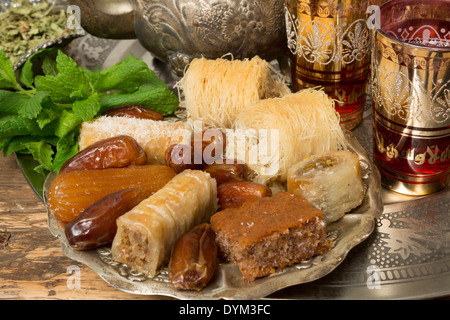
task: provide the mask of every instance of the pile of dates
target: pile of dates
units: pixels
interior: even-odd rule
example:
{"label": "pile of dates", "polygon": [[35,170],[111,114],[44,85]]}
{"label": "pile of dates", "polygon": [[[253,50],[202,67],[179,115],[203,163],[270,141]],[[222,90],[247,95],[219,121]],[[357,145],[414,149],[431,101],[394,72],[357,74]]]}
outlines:
{"label": "pile of dates", "polygon": [[[244,202],[272,195],[270,188],[264,185],[248,181],[246,164],[235,161],[226,161],[223,154],[226,149],[226,137],[218,130],[217,134],[205,136],[205,132],[194,133],[191,145],[172,145],[166,151],[166,165],[149,165],[144,151],[132,137],[124,135],[110,138],[95,143],[81,151],[63,165],[58,175],[51,183],[48,199],[49,207],[53,213],[63,225],[66,237],[71,247],[77,250],[90,250],[102,246],[111,244],[117,231],[116,219],[129,211],[139,203],[161,188],[177,174],[187,169],[207,171],[216,180],[219,210],[241,206]],[[218,260],[218,248],[215,242],[215,236],[208,222],[192,229],[180,238],[173,249],[168,267],[169,279],[175,288],[185,290],[202,290],[208,283],[214,274]],[[137,105],[129,105],[110,109],[103,114],[109,116],[129,117],[159,121],[164,120],[163,116],[155,111]]]}

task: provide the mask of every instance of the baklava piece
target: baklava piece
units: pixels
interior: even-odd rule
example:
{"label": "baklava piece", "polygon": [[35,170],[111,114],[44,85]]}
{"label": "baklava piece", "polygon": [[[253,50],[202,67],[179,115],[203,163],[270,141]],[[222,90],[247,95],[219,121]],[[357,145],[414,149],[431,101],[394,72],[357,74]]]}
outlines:
{"label": "baklava piece", "polygon": [[263,198],[245,203],[241,207],[225,209],[212,216],[211,225],[215,233],[221,255],[229,262],[237,264],[245,280],[253,281],[257,278],[269,275],[278,270],[309,259],[317,255],[324,254],[332,245],[331,241],[326,237],[325,224],[322,211],[309,204],[306,199],[288,192],[281,192],[271,197]]}
{"label": "baklava piece", "polygon": [[364,197],[364,186],[361,175],[361,169],[358,156],[350,151],[344,150],[340,150],[311,156],[291,167],[288,172],[287,185],[287,191],[306,198],[310,203],[323,211],[325,222],[329,224],[342,218],[347,213],[361,204]]}

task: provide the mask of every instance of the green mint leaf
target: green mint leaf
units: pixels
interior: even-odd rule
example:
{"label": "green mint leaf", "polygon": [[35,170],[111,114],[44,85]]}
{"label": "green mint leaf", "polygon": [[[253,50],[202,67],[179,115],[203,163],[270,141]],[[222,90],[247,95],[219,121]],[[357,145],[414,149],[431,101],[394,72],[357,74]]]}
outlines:
{"label": "green mint leaf", "polygon": [[162,88],[169,89],[167,83],[166,83],[157,77],[155,73],[152,70],[152,74],[149,77],[145,78],[142,80],[142,84],[148,85],[149,86],[153,88]]}
{"label": "green mint leaf", "polygon": [[17,82],[12,63],[8,58],[7,59],[3,50],[0,50],[0,88],[16,88],[20,87],[18,83]]}
{"label": "green mint leaf", "polygon": [[75,115],[77,115],[83,119],[83,121],[88,121],[95,117],[100,110],[101,106],[100,104],[100,100],[99,95],[95,93],[91,95],[91,96],[84,100],[81,100],[74,102],[73,107],[73,111]]}
{"label": "green mint leaf", "polygon": [[54,102],[63,103],[72,103],[70,96],[73,90],[62,85],[58,79],[54,76],[35,76],[35,86],[37,90],[47,92],[51,98]]}
{"label": "green mint leaf", "polygon": [[40,138],[38,137],[32,136],[26,135],[28,136],[17,136],[11,139],[9,143],[5,149],[4,150],[4,156],[8,156],[14,152],[29,153],[27,149],[27,144],[31,142],[36,142],[40,140]]}
{"label": "green mint leaf", "polygon": [[57,78],[65,87],[83,91],[88,95],[91,91],[88,79],[82,69],[78,66],[76,62],[61,51],[58,51],[58,54],[56,58],[56,64],[58,72]]}
{"label": "green mint leaf", "polygon": [[[0,137],[0,150],[3,150],[4,153],[6,149],[10,143],[12,141],[13,137]],[[4,154],[4,156],[8,156],[6,155]]]}
{"label": "green mint leaf", "polygon": [[80,90],[74,90],[70,95],[70,99],[71,97],[74,101],[79,100],[83,100],[85,98],[85,94]]}
{"label": "green mint leaf", "polygon": [[20,82],[29,88],[32,88],[34,80],[33,64],[31,58],[29,58],[24,64],[21,69],[20,72]]}
{"label": "green mint leaf", "polygon": [[60,138],[62,138],[68,134],[71,131],[79,126],[83,121],[83,119],[79,116],[71,112],[64,110],[63,111],[57,122],[55,130],[55,135]]}
{"label": "green mint leaf", "polygon": [[53,59],[48,55],[46,55],[43,60],[42,63],[42,69],[45,75],[53,76],[57,76],[58,72],[57,68],[57,64],[55,60]]}
{"label": "green mint leaf", "polygon": [[147,78],[153,73],[145,62],[130,55],[118,63],[101,71],[97,80],[94,85],[94,89],[100,92],[103,92],[111,90],[116,90],[127,93],[130,93],[137,90],[141,83],[143,78]]}
{"label": "green mint leaf", "polygon": [[30,97],[19,92],[10,91],[6,90],[0,90],[0,114],[17,115],[29,98]]}
{"label": "green mint leaf", "polygon": [[78,153],[78,138],[79,132],[78,127],[67,134],[57,142],[56,149],[56,153],[54,157],[52,166],[51,170],[58,173],[63,164],[76,154]]}
{"label": "green mint leaf", "polygon": [[54,151],[51,145],[42,140],[37,142],[32,142],[26,143],[26,148],[32,155],[35,160],[39,162],[42,167],[46,170],[50,171],[51,169],[53,158]]}
{"label": "green mint leaf", "polygon": [[38,165],[32,170],[38,173],[40,175],[44,177],[48,175],[49,171],[49,170],[46,169],[44,165],[40,164],[41,165]]}
{"label": "green mint leaf", "polygon": [[4,137],[25,135],[32,134],[40,135],[41,131],[35,121],[23,118],[24,117],[13,115],[8,115],[0,118],[0,136]]}
{"label": "green mint leaf", "polygon": [[43,100],[47,95],[47,93],[42,91],[39,91],[34,95],[30,97],[26,100],[23,103],[21,108],[18,113],[21,116],[30,119],[34,119],[38,116],[42,109],[41,104]]}
{"label": "green mint leaf", "polygon": [[146,82],[140,86],[138,90],[132,93],[115,93],[102,95],[100,99],[103,111],[112,107],[129,104],[134,104],[141,105],[159,112],[165,115],[170,115],[176,110],[179,104],[179,101],[176,95],[169,89],[167,85],[163,86],[158,86],[156,87],[151,84]]}
{"label": "green mint leaf", "polygon": [[55,60],[57,52],[57,48],[53,48],[49,48],[43,49],[37,52],[30,56],[21,68],[20,77],[20,82],[29,88],[33,88],[34,76],[35,73],[40,73],[44,72],[45,75],[57,76],[56,62]]}
{"label": "green mint leaf", "polygon": [[96,84],[94,83],[98,80],[100,72],[101,71],[99,66],[97,66],[91,70],[85,68],[81,68],[84,73],[91,83]]}
{"label": "green mint leaf", "polygon": [[36,119],[36,123],[37,123],[40,129],[42,129],[47,125],[58,119],[60,115],[60,113],[55,111],[53,108],[50,108],[44,107],[37,117]]}
{"label": "green mint leaf", "polygon": [[92,89],[88,78],[83,70],[77,65],[75,61],[60,51],[59,50],[56,59],[56,64],[58,75],[35,76],[35,86],[37,90],[48,92],[53,101],[57,103],[72,103],[78,99],[82,98],[86,98],[90,96],[92,92]]}

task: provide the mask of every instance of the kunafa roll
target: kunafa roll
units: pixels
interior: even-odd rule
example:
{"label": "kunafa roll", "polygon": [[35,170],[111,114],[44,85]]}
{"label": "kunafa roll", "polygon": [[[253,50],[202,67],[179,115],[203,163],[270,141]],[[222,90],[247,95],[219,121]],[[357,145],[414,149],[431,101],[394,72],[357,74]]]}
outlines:
{"label": "kunafa roll", "polygon": [[210,217],[215,213],[218,207],[217,200],[217,188],[215,180],[206,172],[195,170],[186,170],[176,176],[164,187],[117,220],[118,229],[112,244],[111,252],[114,259],[119,262],[126,264],[133,269],[152,277],[156,275],[160,266],[167,262],[170,257],[171,251],[177,240],[186,232],[200,223],[209,222]]}
{"label": "kunafa roll", "polygon": [[241,111],[236,117],[235,130],[227,132],[227,144],[226,157],[238,159],[245,162],[254,173],[254,181],[260,183],[268,183],[274,180],[285,182],[287,178],[287,172],[289,168],[307,156],[324,152],[345,149],[347,145],[344,133],[340,126],[339,115],[335,109],[334,102],[323,90],[305,89],[298,92],[289,94],[280,98],[276,98],[260,100]]}
{"label": "kunafa roll", "polygon": [[191,62],[183,78],[177,83],[177,87],[182,91],[182,103],[186,108],[189,121],[203,121],[205,126],[220,128],[231,128],[234,122],[235,115],[251,104],[261,99],[279,97],[291,92],[281,75],[266,61],[256,56],[251,59],[238,60],[197,58]]}

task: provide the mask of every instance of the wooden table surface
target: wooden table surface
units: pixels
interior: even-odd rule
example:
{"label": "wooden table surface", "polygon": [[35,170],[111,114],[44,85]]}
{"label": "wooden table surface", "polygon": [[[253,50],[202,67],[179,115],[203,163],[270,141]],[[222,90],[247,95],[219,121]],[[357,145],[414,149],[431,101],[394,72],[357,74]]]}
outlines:
{"label": "wooden table surface", "polygon": [[159,296],[145,296],[126,293],[116,289],[108,284],[89,268],[68,258],[63,255],[59,242],[50,232],[47,225],[47,214],[45,206],[29,185],[17,163],[14,155],[4,157],[0,153],[0,300],[7,299],[76,299],[80,300],[105,299],[166,299]]}
{"label": "wooden table surface", "polygon": [[[162,296],[149,296],[126,293],[114,288],[108,284],[89,268],[66,257],[62,252],[59,241],[50,232],[47,225],[47,214],[45,206],[28,183],[17,163],[14,155],[4,157],[0,153],[0,300],[11,299],[24,300],[65,299],[89,300],[104,299],[109,300],[113,299],[128,300],[170,299]],[[449,299],[450,297],[442,297],[439,299]]]}

